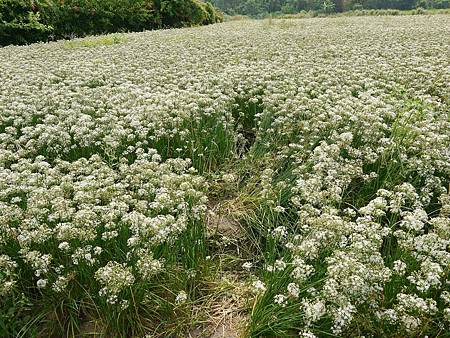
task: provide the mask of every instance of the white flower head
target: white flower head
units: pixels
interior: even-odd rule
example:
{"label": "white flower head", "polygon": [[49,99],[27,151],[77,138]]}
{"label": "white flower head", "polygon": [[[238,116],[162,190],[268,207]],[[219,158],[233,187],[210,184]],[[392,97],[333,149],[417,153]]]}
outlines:
{"label": "white flower head", "polygon": [[261,280],[257,280],[252,283],[252,289],[254,293],[259,294],[264,293],[266,290],[265,282],[264,284]]}
{"label": "white flower head", "polygon": [[46,287],[47,283],[47,280],[45,279],[39,279],[37,282],[37,287],[41,289]]}
{"label": "white flower head", "polygon": [[282,294],[279,294],[274,296],[274,302],[279,305],[283,307],[285,307],[287,303],[287,298],[286,296]]}
{"label": "white flower head", "polygon": [[251,262],[246,262],[242,264],[242,268],[248,271],[253,267],[253,263]]}
{"label": "white flower head", "polygon": [[176,297],[175,302],[178,305],[182,304],[186,302],[188,298],[188,296],[186,292],[182,290],[182,291],[179,292]]}

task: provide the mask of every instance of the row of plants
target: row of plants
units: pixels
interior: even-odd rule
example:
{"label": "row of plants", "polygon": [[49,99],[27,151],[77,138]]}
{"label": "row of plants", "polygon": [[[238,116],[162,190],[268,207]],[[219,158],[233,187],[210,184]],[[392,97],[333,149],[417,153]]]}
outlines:
{"label": "row of plants", "polygon": [[196,0],[69,0],[65,1],[51,0],[0,0],[0,45],[19,44],[73,37],[122,31],[139,31],[167,27],[178,27],[210,24],[222,21],[221,15],[211,4]]}

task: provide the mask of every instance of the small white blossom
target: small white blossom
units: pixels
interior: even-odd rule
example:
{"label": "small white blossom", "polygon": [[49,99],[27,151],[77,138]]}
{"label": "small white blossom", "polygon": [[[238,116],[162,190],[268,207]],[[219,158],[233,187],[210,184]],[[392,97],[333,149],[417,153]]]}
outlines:
{"label": "small white blossom", "polygon": [[253,282],[252,285],[253,292],[258,293],[264,293],[266,291],[266,287],[264,283],[262,281],[258,280],[257,280]]}
{"label": "small white blossom", "polygon": [[274,297],[274,302],[279,305],[283,307],[286,306],[287,301],[287,297],[285,295],[279,294]]}
{"label": "small white blossom", "polygon": [[175,301],[175,303],[179,305],[180,304],[184,304],[182,303],[186,302],[188,297],[186,292],[184,291],[180,291],[177,295]]}
{"label": "small white blossom", "polygon": [[252,262],[246,262],[242,264],[242,268],[248,271],[252,268],[253,264]]}
{"label": "small white blossom", "polygon": [[47,280],[45,279],[39,279],[37,282],[37,287],[41,289],[46,287],[47,283]]}

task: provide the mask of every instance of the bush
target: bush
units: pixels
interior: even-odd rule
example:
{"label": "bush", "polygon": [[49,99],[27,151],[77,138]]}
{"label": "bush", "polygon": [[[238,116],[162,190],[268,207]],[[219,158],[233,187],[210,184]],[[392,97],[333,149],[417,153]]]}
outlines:
{"label": "bush", "polygon": [[223,16],[210,4],[196,0],[68,0],[63,1],[49,0],[0,0],[0,45],[32,43],[36,41],[104,33],[123,31],[139,31],[147,29],[154,29],[164,27],[177,27],[208,24],[223,21]]}
{"label": "bush", "polygon": [[415,15],[421,15],[426,14],[426,10],[424,8],[420,7],[419,7],[413,11],[412,14]]}
{"label": "bush", "polygon": [[216,10],[212,4],[208,3],[201,3],[201,7],[202,5],[207,13],[207,16],[206,21],[202,24],[212,24],[218,22],[222,22],[223,20],[223,16],[220,12]]}
{"label": "bush", "polygon": [[197,0],[161,0],[161,13],[163,24],[164,26],[177,27],[208,24],[221,21],[217,12],[211,4],[201,2]]}
{"label": "bush", "polygon": [[154,4],[152,0],[67,0],[61,3],[57,2],[42,2],[40,9],[44,14],[46,21],[53,22],[59,35],[65,36],[74,34],[77,35],[94,34],[108,32],[115,32],[119,30],[129,30],[136,31],[148,28],[155,28],[158,24],[158,17],[155,13]]}
{"label": "bush", "polygon": [[47,37],[53,30],[52,26],[43,24],[41,21],[40,12],[33,12],[33,2],[30,0],[0,0],[0,45],[11,44],[19,44],[38,41]]}

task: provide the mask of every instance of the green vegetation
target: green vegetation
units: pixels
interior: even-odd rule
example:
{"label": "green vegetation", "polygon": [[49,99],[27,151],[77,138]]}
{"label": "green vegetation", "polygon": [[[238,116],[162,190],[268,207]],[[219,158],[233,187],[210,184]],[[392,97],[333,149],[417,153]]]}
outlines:
{"label": "green vegetation", "polygon": [[0,0],[0,45],[19,44],[62,38],[79,37],[85,35],[124,31],[141,31],[147,29],[153,29],[165,27],[178,27],[209,24],[221,21],[221,15],[211,4],[196,0],[67,0],[63,1],[51,0]]}
{"label": "green vegetation", "polygon": [[72,48],[87,47],[110,46],[110,45],[119,44],[127,41],[126,35],[122,34],[116,34],[113,34],[92,39],[88,39],[70,40],[65,42],[65,46],[70,49]]}
{"label": "green vegetation", "polygon": [[229,15],[246,15],[250,16],[263,17],[269,14],[293,14],[305,11],[309,11],[317,13],[338,13],[351,10],[378,10],[382,9],[403,10],[409,10],[418,8],[427,9],[446,9],[450,7],[450,0],[207,0]]}

